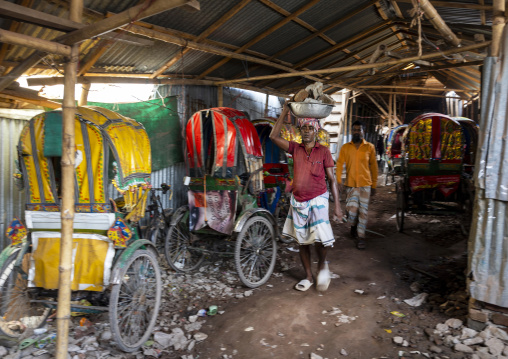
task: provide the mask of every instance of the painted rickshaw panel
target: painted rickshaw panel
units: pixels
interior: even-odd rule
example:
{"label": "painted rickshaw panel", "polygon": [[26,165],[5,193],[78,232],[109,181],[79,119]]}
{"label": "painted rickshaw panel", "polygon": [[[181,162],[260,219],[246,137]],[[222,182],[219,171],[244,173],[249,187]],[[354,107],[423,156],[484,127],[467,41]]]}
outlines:
{"label": "painted rickshaw panel", "polygon": [[[78,107],[75,115],[76,179],[75,217],[73,239],[73,275],[72,290],[102,291],[109,283],[115,244],[105,233],[115,222],[115,214],[112,210],[106,190],[108,154],[111,149],[118,164],[117,186],[118,190],[125,190],[127,194],[139,184],[149,186],[151,167],[150,143],[142,125],[106,109]],[[55,136],[55,128],[61,127],[62,111],[58,110],[38,115],[28,122],[21,134],[18,148],[22,173],[28,192],[26,208],[26,225],[32,232],[32,259],[30,263],[29,286],[42,287],[48,289],[56,289],[59,283],[53,279],[58,278],[59,246],[61,234],[60,201],[58,197],[60,190],[59,156],[45,157],[45,152],[58,155],[57,147],[62,145]],[[144,214],[141,197],[135,203]],[[51,140],[55,143],[46,143]]]}
{"label": "painted rickshaw panel", "polygon": [[465,150],[464,159],[465,171],[470,174],[472,174],[475,162],[478,140],[479,125],[474,121],[468,118],[464,117],[454,117],[453,119],[457,121],[462,127],[464,133],[465,139]]}
{"label": "painted rickshaw panel", "polygon": [[[233,232],[236,215],[239,208],[239,202],[243,195],[240,191],[243,187],[238,176],[240,162],[244,160],[247,172],[251,173],[261,166],[262,151],[260,142],[255,128],[243,112],[228,108],[213,108],[196,112],[187,123],[186,130],[186,137],[187,149],[191,178],[189,185],[188,199],[189,203],[189,229],[194,232],[210,229],[220,234],[229,234]],[[205,168],[213,155],[213,168]]]}
{"label": "painted rickshaw panel", "polygon": [[427,113],[419,116],[413,120],[405,131],[403,151],[407,153],[407,169],[410,187],[413,192],[429,188],[439,188],[442,193],[447,196],[454,192],[458,188],[462,167],[462,162],[464,154],[464,137],[459,123],[446,115],[434,113]]}

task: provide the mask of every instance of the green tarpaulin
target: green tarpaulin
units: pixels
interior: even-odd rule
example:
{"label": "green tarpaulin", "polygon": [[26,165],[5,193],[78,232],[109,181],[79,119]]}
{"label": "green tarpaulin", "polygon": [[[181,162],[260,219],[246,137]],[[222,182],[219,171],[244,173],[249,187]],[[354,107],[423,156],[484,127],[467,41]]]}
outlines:
{"label": "green tarpaulin", "polygon": [[117,112],[122,115],[133,119],[143,124],[150,139],[152,156],[152,172],[172,165],[184,161],[182,146],[181,128],[177,108],[176,97],[167,97],[162,99],[157,99],[144,102],[132,103],[109,103],[87,102],[91,106],[99,106]]}

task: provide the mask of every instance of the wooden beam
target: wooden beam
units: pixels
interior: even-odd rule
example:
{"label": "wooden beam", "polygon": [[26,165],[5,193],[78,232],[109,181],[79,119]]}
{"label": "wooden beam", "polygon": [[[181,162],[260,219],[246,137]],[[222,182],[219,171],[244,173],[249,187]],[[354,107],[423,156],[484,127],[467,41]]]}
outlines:
{"label": "wooden beam", "polygon": [[460,46],[461,41],[452,31],[441,17],[437,11],[429,0],[418,0],[418,4],[424,12],[425,16],[442,35],[446,41],[456,46]]}
{"label": "wooden beam", "polygon": [[326,26],[320,30],[293,44],[276,53],[269,58],[270,61],[296,48],[301,46],[311,40],[315,38],[336,27],[345,21],[346,21],[375,4],[379,0],[375,0],[367,4],[352,12],[341,18]]}
{"label": "wooden beam", "polygon": [[390,0],[390,4],[391,4],[394,10],[397,17],[400,18],[404,19],[404,17],[401,11],[399,6],[398,5],[396,0]]}
{"label": "wooden beam", "polygon": [[112,43],[111,41],[99,40],[95,45],[92,52],[89,57],[86,63],[83,64],[79,70],[78,75],[79,76],[81,76],[88,72],[99,59],[110,47]]}
{"label": "wooden beam", "polygon": [[[382,19],[386,21],[391,19],[386,15],[386,14],[381,5],[379,1],[377,1],[375,5]],[[404,40],[404,36],[401,35],[398,31],[398,29],[396,25],[390,27],[390,28],[395,35],[399,40]],[[408,46],[407,45],[404,41],[404,46]]]}
{"label": "wooden beam", "polygon": [[[173,78],[159,79],[132,77],[121,77],[99,76],[81,76],[76,78],[76,83],[81,84],[95,83],[112,84],[122,83],[137,84],[154,84],[185,85],[214,86],[217,81],[207,80],[189,79]],[[237,83],[228,84],[226,80],[223,86],[226,87],[232,87],[250,90],[268,94],[280,97],[288,97],[288,94],[269,88],[265,88],[242,84],[235,84]],[[28,78],[27,82],[29,86],[49,86],[60,85],[64,83],[64,78],[60,76],[56,77],[38,78]]]}
{"label": "wooden beam", "polygon": [[71,52],[70,46],[60,44],[56,42],[40,39],[30,36],[1,29],[0,30],[0,42],[32,48],[41,51],[47,52],[64,56],[70,56]]}
{"label": "wooden beam", "polygon": [[397,94],[411,96],[433,97],[444,98],[452,98],[463,99],[460,97],[452,97],[444,95],[422,94],[418,93],[396,92],[384,91],[383,91],[373,91],[371,92],[382,94]]}
{"label": "wooden beam", "polygon": [[[334,73],[351,71],[356,70],[361,70],[397,64],[415,62],[413,61],[431,59],[462,52],[469,51],[489,46],[491,41],[481,43],[462,47],[423,55],[410,57],[404,59],[387,61],[379,63],[348,66],[334,68],[315,70],[291,72],[291,73],[251,77],[249,78],[230,80],[227,82],[236,82],[255,81],[272,78],[283,78],[299,76],[314,75],[326,73]],[[221,84],[220,80],[217,84]]]}
{"label": "wooden beam", "polygon": [[[361,86],[356,86],[357,88],[362,89],[395,89],[412,90],[435,91],[443,91],[466,92],[476,92],[474,91],[470,91],[462,89],[446,88],[439,89],[439,88],[424,87],[414,86],[382,85],[359,85]],[[475,91],[479,91],[479,88],[478,90]]]}
{"label": "wooden beam", "polygon": [[[269,0],[258,0],[263,4],[279,13],[285,17],[291,16],[291,13],[280,6]],[[312,33],[317,32],[317,29],[300,18],[297,17],[292,20]],[[321,33],[317,36],[322,38],[326,42],[332,44],[336,42],[325,34]]]}
{"label": "wooden beam", "polygon": [[348,39],[331,47],[309,57],[301,61],[295,65],[295,68],[300,68],[307,65],[317,61],[322,58],[338,51],[339,51],[352,43],[354,43],[376,34],[390,27],[390,22],[386,22],[382,24],[375,25]]}
{"label": "wooden beam", "polygon": [[198,0],[155,0],[148,6],[144,3],[138,5],[130,8],[122,12],[79,29],[61,37],[61,42],[65,44],[71,44],[78,43],[87,39],[95,37],[114,30],[132,22],[164,12],[177,7],[187,5],[199,10],[200,6]]}
{"label": "wooden beam", "polygon": [[[438,1],[430,0],[431,4],[434,6],[440,7],[457,8],[467,9],[480,10],[493,11],[493,6],[486,5],[482,5],[466,3],[453,2],[445,1]],[[408,3],[412,4],[412,0],[396,0],[399,2],[404,3]]]}
{"label": "wooden beam", "polygon": [[47,107],[53,109],[57,109],[63,107],[60,103],[52,101],[46,98],[40,96],[34,95],[28,95],[22,91],[7,89],[3,89],[5,90],[0,91],[0,97],[3,97],[9,99],[28,103],[33,104],[38,106]]}
{"label": "wooden beam", "polygon": [[505,0],[493,0],[493,9],[492,32],[492,37],[491,56],[498,57],[499,55],[502,39],[503,30],[505,26],[506,19],[504,15],[505,11]]}
{"label": "wooden beam", "polygon": [[[180,38],[175,36],[138,26],[132,25],[124,29],[127,31],[152,38],[184,47],[188,47],[196,50],[223,56],[229,58],[233,58],[248,62],[257,63],[270,67],[290,72],[299,72],[292,68],[269,61],[240,53],[238,50],[234,52],[229,51],[206,44],[202,44]],[[308,78],[314,81],[320,81],[318,77],[309,76]],[[230,80],[225,81],[230,83]],[[198,79],[200,79],[199,75]]]}
{"label": "wooden beam", "polygon": [[[243,0],[232,8],[219,19],[216,21],[198,36],[193,40],[199,43],[200,42],[211,34],[228,21],[249,3],[252,1],[250,0]],[[188,48],[184,48],[182,51],[171,59],[164,65],[155,71],[151,77],[155,78],[161,75],[165,71],[172,66],[187,54],[191,50]]]}
{"label": "wooden beam", "polygon": [[[238,50],[234,50],[237,54],[248,48],[252,46],[273,32],[280,28],[294,19],[298,16],[317,4],[321,0],[311,0],[292,14],[263,32],[242,46]],[[208,74],[228,62],[231,58],[226,57],[226,58],[218,62],[210,67],[205,71],[198,76],[198,79],[204,78]]]}
{"label": "wooden beam", "polygon": [[39,11],[20,5],[6,1],[0,0],[0,11],[1,17],[11,18],[15,20],[32,24],[65,32],[73,31],[77,28],[76,24],[80,27],[86,26],[70,20]]}

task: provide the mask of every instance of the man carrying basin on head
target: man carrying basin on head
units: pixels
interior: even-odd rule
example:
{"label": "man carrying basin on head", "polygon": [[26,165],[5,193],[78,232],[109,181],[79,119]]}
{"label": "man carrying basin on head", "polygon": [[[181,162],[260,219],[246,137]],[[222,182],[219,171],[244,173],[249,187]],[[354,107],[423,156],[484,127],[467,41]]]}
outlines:
{"label": "man carrying basin on head", "polygon": [[[319,124],[318,119],[308,118],[299,119],[302,140],[301,144],[283,139],[280,135],[284,119],[287,116],[289,109],[286,101],[281,114],[270,132],[270,139],[279,147],[293,156],[294,174],[290,209],[283,230],[283,235],[290,237],[298,242],[300,256],[306,277],[296,284],[295,289],[305,292],[314,283],[311,267],[311,258],[310,245],[314,243],[318,257],[318,263],[317,290],[322,291],[327,290],[330,280],[330,275],[326,261],[327,249],[332,246],[335,241],[328,215],[329,198],[326,181],[327,177],[334,198],[339,198],[338,188],[333,173],[334,162],[329,149],[319,144],[316,140]],[[334,220],[338,221],[342,218],[342,214],[339,202],[335,200],[334,215]]]}
{"label": "man carrying basin on head", "polygon": [[355,241],[358,249],[366,249],[365,236],[369,201],[371,195],[374,195],[377,182],[378,170],[375,147],[372,143],[368,142],[364,139],[364,127],[363,123],[359,121],[355,121],[352,125],[352,141],[343,145],[340,150],[336,170],[337,183],[341,184],[341,177],[344,164],[346,165],[346,179],[344,184],[346,188],[346,208],[347,220],[351,225],[351,235]]}

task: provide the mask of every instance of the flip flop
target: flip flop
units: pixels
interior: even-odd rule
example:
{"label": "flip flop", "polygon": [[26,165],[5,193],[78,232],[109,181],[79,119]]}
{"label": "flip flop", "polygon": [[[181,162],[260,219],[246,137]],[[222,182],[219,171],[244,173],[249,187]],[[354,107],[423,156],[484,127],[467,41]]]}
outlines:
{"label": "flip flop", "polygon": [[295,289],[301,291],[307,291],[313,284],[312,282],[307,279],[304,279],[300,281],[300,282],[295,285]]}
{"label": "flip flop", "polygon": [[319,272],[317,279],[317,290],[320,291],[325,291],[327,290],[331,280],[331,276],[329,270],[330,269],[324,269]]}

